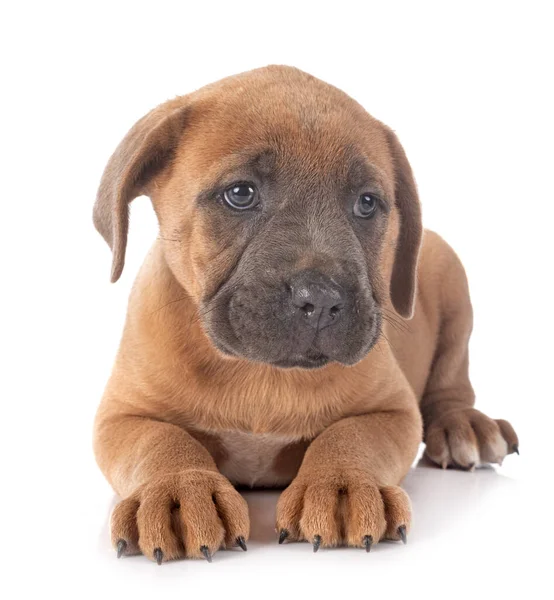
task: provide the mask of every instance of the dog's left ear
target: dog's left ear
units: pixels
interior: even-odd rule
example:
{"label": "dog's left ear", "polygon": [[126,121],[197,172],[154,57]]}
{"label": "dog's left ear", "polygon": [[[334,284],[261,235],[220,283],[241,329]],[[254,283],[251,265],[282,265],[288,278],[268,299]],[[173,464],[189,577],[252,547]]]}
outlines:
{"label": "dog's left ear", "polygon": [[134,125],[121,142],[111,157],[104,171],[99,188],[93,214],[94,225],[112,249],[113,255],[111,281],[115,282],[120,277],[124,264],[128,231],[129,213],[128,205],[135,197],[148,193],[148,185],[154,176],[169,163],[183,132],[187,115],[184,97],[161,105],[142,118]]}
{"label": "dog's left ear", "polygon": [[391,279],[390,288],[391,301],[397,313],[405,319],[412,319],[416,297],[417,277],[417,266],[422,237],[422,224],[420,204],[416,185],[411,168],[404,151],[394,132],[387,127],[386,131],[388,144],[394,165],[395,183],[395,202],[400,215],[400,225]]}

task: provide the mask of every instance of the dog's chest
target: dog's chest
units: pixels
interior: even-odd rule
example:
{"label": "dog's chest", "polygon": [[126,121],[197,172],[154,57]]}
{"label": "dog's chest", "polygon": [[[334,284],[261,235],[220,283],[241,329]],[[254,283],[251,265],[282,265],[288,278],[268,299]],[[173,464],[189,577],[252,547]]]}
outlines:
{"label": "dog's chest", "polygon": [[288,484],[294,476],[303,457],[305,446],[297,437],[284,436],[267,433],[258,434],[235,431],[218,432],[218,439],[223,451],[221,458],[218,462],[219,471],[233,483],[251,486],[278,486]]}

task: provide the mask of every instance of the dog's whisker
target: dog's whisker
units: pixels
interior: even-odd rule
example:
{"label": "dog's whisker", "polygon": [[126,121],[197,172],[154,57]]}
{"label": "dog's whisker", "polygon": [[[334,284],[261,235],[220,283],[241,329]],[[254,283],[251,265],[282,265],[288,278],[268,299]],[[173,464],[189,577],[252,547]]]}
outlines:
{"label": "dog's whisker", "polygon": [[381,332],[381,334],[384,339],[387,343],[392,351],[395,352],[395,349],[393,345],[384,333],[385,332]]}
{"label": "dog's whisker", "polygon": [[407,330],[401,327],[398,323],[393,320],[391,320],[388,316],[384,315],[383,316],[383,320],[394,328],[397,332],[406,333],[407,333]]}
{"label": "dog's whisker", "polygon": [[164,241],[175,242],[180,243],[184,240],[178,239],[174,239],[163,237],[165,236],[158,235],[158,239],[160,239]]}
{"label": "dog's whisker", "polygon": [[387,316],[389,320],[393,321],[400,329],[407,332],[410,331],[410,327],[408,323],[396,315],[388,311],[384,313],[384,317],[385,315]]}
{"label": "dog's whisker", "polygon": [[170,301],[156,309],[149,314],[152,315],[173,304],[184,301],[185,300],[190,299],[190,298],[189,294],[180,298]]}
{"label": "dog's whisker", "polygon": [[405,333],[409,333],[410,329],[408,325],[397,318],[388,313],[383,313],[382,315],[384,320],[394,327],[399,331]]}
{"label": "dog's whisker", "polygon": [[[212,305],[202,310],[198,309],[189,321],[189,326],[193,325],[209,314],[225,305],[228,302],[229,298],[226,294],[226,296],[216,300],[212,301]],[[240,282],[239,282],[230,287],[230,293],[234,292],[240,286]],[[217,322],[213,321],[214,325]]]}

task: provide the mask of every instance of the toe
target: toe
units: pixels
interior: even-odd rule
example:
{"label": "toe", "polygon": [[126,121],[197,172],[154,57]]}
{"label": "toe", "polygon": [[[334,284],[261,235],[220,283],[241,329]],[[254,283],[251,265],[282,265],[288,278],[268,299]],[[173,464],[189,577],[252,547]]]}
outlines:
{"label": "toe", "polygon": [[136,516],[139,505],[139,501],[134,497],[130,497],[123,500],[117,504],[112,513],[110,521],[110,531],[113,546],[116,548],[118,558],[124,555],[135,554],[140,552],[138,541],[139,537]]}
{"label": "toe", "polygon": [[218,549],[224,545],[225,539],[225,528],[220,518],[210,490],[196,487],[186,490],[180,498],[181,509],[180,513],[186,556],[194,558],[204,558],[211,562],[211,556],[216,553]]}
{"label": "toe", "polygon": [[231,547],[237,544],[245,550],[250,530],[248,508],[246,501],[230,484],[225,483],[218,487],[213,496],[213,501],[216,506],[217,512],[223,524],[225,531],[225,543],[226,547]]}
{"label": "toe", "polygon": [[452,460],[457,466],[470,470],[480,463],[479,445],[477,437],[470,423],[465,415],[462,413],[451,420],[448,425],[447,434],[448,443]]}
{"label": "toe", "polygon": [[500,428],[496,422],[485,415],[477,412],[472,416],[471,423],[477,437],[479,446],[481,463],[501,463],[508,452],[508,446],[506,441],[502,435]]}
{"label": "toe", "polygon": [[426,448],[425,452],[428,458],[437,465],[445,468],[450,464],[451,460],[445,429],[442,427],[433,425],[429,427],[425,437]]}
{"label": "toe", "polygon": [[165,490],[159,488],[152,491],[143,498],[137,513],[137,521],[139,532],[139,543],[141,552],[159,564],[163,560],[170,560],[182,556],[182,546],[174,531],[173,526],[172,512],[175,502]]}
{"label": "toe", "polygon": [[387,486],[380,489],[384,504],[387,526],[385,534],[385,538],[395,540],[401,540],[406,544],[407,535],[411,522],[411,516],[412,512],[410,499],[406,492],[399,486]]}
{"label": "toe", "polygon": [[301,532],[303,537],[308,540],[318,540],[314,544],[314,552],[320,545],[329,546],[336,546],[340,540],[340,533],[337,520],[337,514],[339,491],[336,486],[329,484],[316,484],[308,487],[305,492],[303,510],[300,525]]}
{"label": "toe", "polygon": [[300,531],[300,521],[303,510],[305,485],[295,481],[284,490],[279,498],[276,513],[276,529],[279,533],[279,543],[283,543],[285,539],[298,539],[302,537]]}
{"label": "toe", "polygon": [[348,488],[346,495],[346,511],[344,523],[346,542],[350,546],[367,548],[367,536],[376,542],[382,538],[386,530],[385,509],[383,500],[379,489],[375,486],[367,483],[359,484],[352,483]]}
{"label": "toe", "polygon": [[512,426],[509,422],[505,420],[500,419],[495,421],[500,429],[501,434],[506,442],[508,447],[508,453],[515,453],[519,454],[519,442],[518,437],[515,431]]}

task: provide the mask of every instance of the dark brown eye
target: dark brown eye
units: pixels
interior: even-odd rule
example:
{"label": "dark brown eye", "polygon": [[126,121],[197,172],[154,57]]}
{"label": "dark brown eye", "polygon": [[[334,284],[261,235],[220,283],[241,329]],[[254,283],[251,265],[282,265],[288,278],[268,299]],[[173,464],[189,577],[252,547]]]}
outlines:
{"label": "dark brown eye", "polygon": [[255,187],[249,183],[235,183],[224,191],[224,201],[232,208],[239,210],[245,210],[250,209],[257,205],[259,201],[258,195]]}
{"label": "dark brown eye", "polygon": [[371,194],[362,194],[357,200],[355,204],[353,209],[355,216],[362,218],[369,218],[373,217],[377,210],[378,204],[378,198]]}

